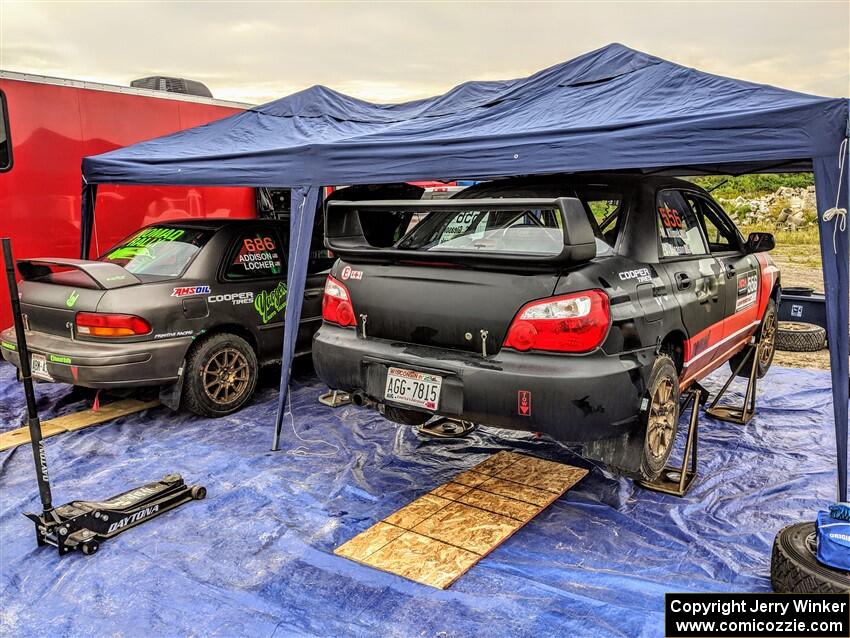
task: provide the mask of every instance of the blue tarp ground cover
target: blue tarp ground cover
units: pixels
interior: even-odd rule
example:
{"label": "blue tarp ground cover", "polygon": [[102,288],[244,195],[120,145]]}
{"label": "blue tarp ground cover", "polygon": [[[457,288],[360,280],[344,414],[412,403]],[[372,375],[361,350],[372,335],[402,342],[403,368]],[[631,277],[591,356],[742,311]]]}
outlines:
{"label": "blue tarp ground cover", "polygon": [[[770,543],[778,529],[792,522],[811,519],[834,495],[834,436],[828,372],[774,368],[760,385],[758,415],[744,427],[704,419],[700,443],[700,479],[686,499],[646,492],[595,467],[583,481],[478,564],[447,591],[440,591],[333,556],[334,548],[403,505],[500,449],[512,449],[563,462],[588,465],[560,445],[528,434],[481,428],[468,439],[448,442],[425,439],[370,412],[351,407],[332,410],[316,403],[322,387],[306,366],[296,366],[292,395],[297,435],[286,418],[282,434],[282,453],[269,453],[268,441],[277,406],[276,390],[265,386],[251,405],[232,417],[210,421],[160,408],[45,441],[56,501],[102,498],[175,470],[209,488],[208,500],[190,503],[105,543],[94,557],[72,554],[61,560],[52,548],[36,548],[32,526],[21,512],[39,509],[30,449],[26,446],[0,453],[0,634],[20,636],[372,636],[466,636],[663,635],[663,594],[668,591],[769,591]],[[9,365],[0,365],[0,422],[6,430],[21,422],[25,404]],[[55,405],[69,387],[40,385],[36,388],[44,418],[80,408],[77,404]],[[712,378],[707,385],[716,390],[721,379]]]}

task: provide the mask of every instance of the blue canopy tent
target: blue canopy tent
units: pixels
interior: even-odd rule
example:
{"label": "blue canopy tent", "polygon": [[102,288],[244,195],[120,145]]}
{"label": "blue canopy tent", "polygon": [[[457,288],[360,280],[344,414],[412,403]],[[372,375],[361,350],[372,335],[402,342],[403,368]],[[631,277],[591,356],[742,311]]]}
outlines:
{"label": "blue canopy tent", "polygon": [[848,188],[847,141],[850,131],[847,99],[818,97],[704,73],[614,43],[523,79],[465,83],[438,97],[394,105],[372,104],[317,86],[216,122],[83,159],[82,257],[88,256],[98,183],[292,187],[292,217],[288,271],[289,301],[286,308],[280,400],[274,447],[278,443],[303,296],[311,231],[322,185],[371,184],[428,179],[477,179],[502,176],[622,169],[679,174],[814,171],[827,302],[836,435],[839,497],[846,501],[848,446],[848,238],[844,230]]}

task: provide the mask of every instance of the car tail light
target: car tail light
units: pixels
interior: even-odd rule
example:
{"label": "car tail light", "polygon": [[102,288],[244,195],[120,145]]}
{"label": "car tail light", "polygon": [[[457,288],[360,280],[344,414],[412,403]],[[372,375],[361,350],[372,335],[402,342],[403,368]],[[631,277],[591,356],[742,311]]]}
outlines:
{"label": "car tail light", "polygon": [[322,315],[324,320],[342,326],[353,326],[356,324],[355,317],[348,290],[345,285],[331,276],[328,276],[325,287],[322,305]]}
{"label": "car tail light", "polygon": [[528,303],[518,312],[508,331],[504,346],[522,351],[535,350],[562,352],[586,352],[599,346],[606,336],[610,321],[608,296],[602,290],[587,290],[579,293],[557,296]]}
{"label": "car tail light", "polygon": [[135,315],[79,312],[75,320],[77,333],[83,335],[106,337],[119,337],[144,335],[151,332],[151,325],[144,319]]}

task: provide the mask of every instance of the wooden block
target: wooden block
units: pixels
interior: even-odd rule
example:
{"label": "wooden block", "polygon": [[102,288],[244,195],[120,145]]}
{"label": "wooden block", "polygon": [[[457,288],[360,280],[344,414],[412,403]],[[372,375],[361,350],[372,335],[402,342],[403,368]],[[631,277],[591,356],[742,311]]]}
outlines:
{"label": "wooden block", "polygon": [[334,553],[361,562],[386,545],[404,533],[404,529],[381,522],[379,522],[336,549]]}
{"label": "wooden block", "polygon": [[534,517],[541,510],[540,506],[528,503],[508,497],[495,494],[478,489],[473,489],[458,498],[459,502],[524,522]]}
{"label": "wooden block", "polygon": [[[0,451],[10,449],[20,445],[30,443],[31,439],[28,427],[26,427],[0,433]],[[64,428],[46,422],[42,424],[42,438],[47,438],[51,436],[65,432]]]}
{"label": "wooden block", "polygon": [[474,553],[483,556],[500,543],[521,526],[522,522],[460,503],[453,502],[416,526],[413,531],[432,538],[457,546]]}
{"label": "wooden block", "polygon": [[459,498],[474,488],[459,483],[449,482],[438,487],[431,491],[432,495],[455,501],[461,499]]}
{"label": "wooden block", "polygon": [[409,504],[337,548],[334,553],[359,562],[431,586],[445,589],[477,562],[522,527],[587,474],[587,470],[511,452],[501,451]]}
{"label": "wooden block", "polygon": [[423,584],[442,589],[446,588],[481,558],[477,555],[446,543],[411,532],[404,532],[399,538],[385,546],[367,558],[363,563],[382,570],[396,574]]}
{"label": "wooden block", "polygon": [[[133,399],[126,399],[102,405],[97,412],[90,409],[65,415],[44,421],[41,424],[43,438],[45,438],[66,432],[74,431],[109,421],[119,417],[124,416],[157,406],[159,402],[155,400],[144,402]],[[0,434],[0,451],[12,448],[30,442],[29,428],[19,428]]]}
{"label": "wooden block", "polygon": [[61,416],[44,422],[57,425],[67,431],[75,431],[147,409],[157,406],[160,402],[155,400],[146,402],[133,399],[126,399],[101,405],[98,411],[86,410]]}
{"label": "wooden block", "polygon": [[452,502],[446,499],[427,494],[416,500],[384,519],[385,522],[405,529],[411,529],[419,523]]}
{"label": "wooden block", "polygon": [[516,499],[541,507],[547,505],[552,499],[552,494],[543,490],[494,477],[490,478],[478,485],[478,489],[502,496],[506,496]]}

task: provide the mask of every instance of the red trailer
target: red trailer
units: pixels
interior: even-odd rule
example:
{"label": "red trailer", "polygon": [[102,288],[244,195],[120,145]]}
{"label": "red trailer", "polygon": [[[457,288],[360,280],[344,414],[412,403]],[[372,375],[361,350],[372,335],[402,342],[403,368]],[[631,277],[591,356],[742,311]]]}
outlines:
{"label": "red trailer", "polygon": [[[138,88],[116,86],[0,71],[0,236],[12,236],[17,259],[41,256],[78,257],[80,249],[81,158],[232,115],[248,105],[191,95]],[[164,219],[192,217],[256,217],[255,189],[244,188],[124,186],[104,185],[98,190],[97,213],[92,240],[92,255],[99,253],[140,227]],[[0,327],[12,323],[8,302],[0,302]]]}

